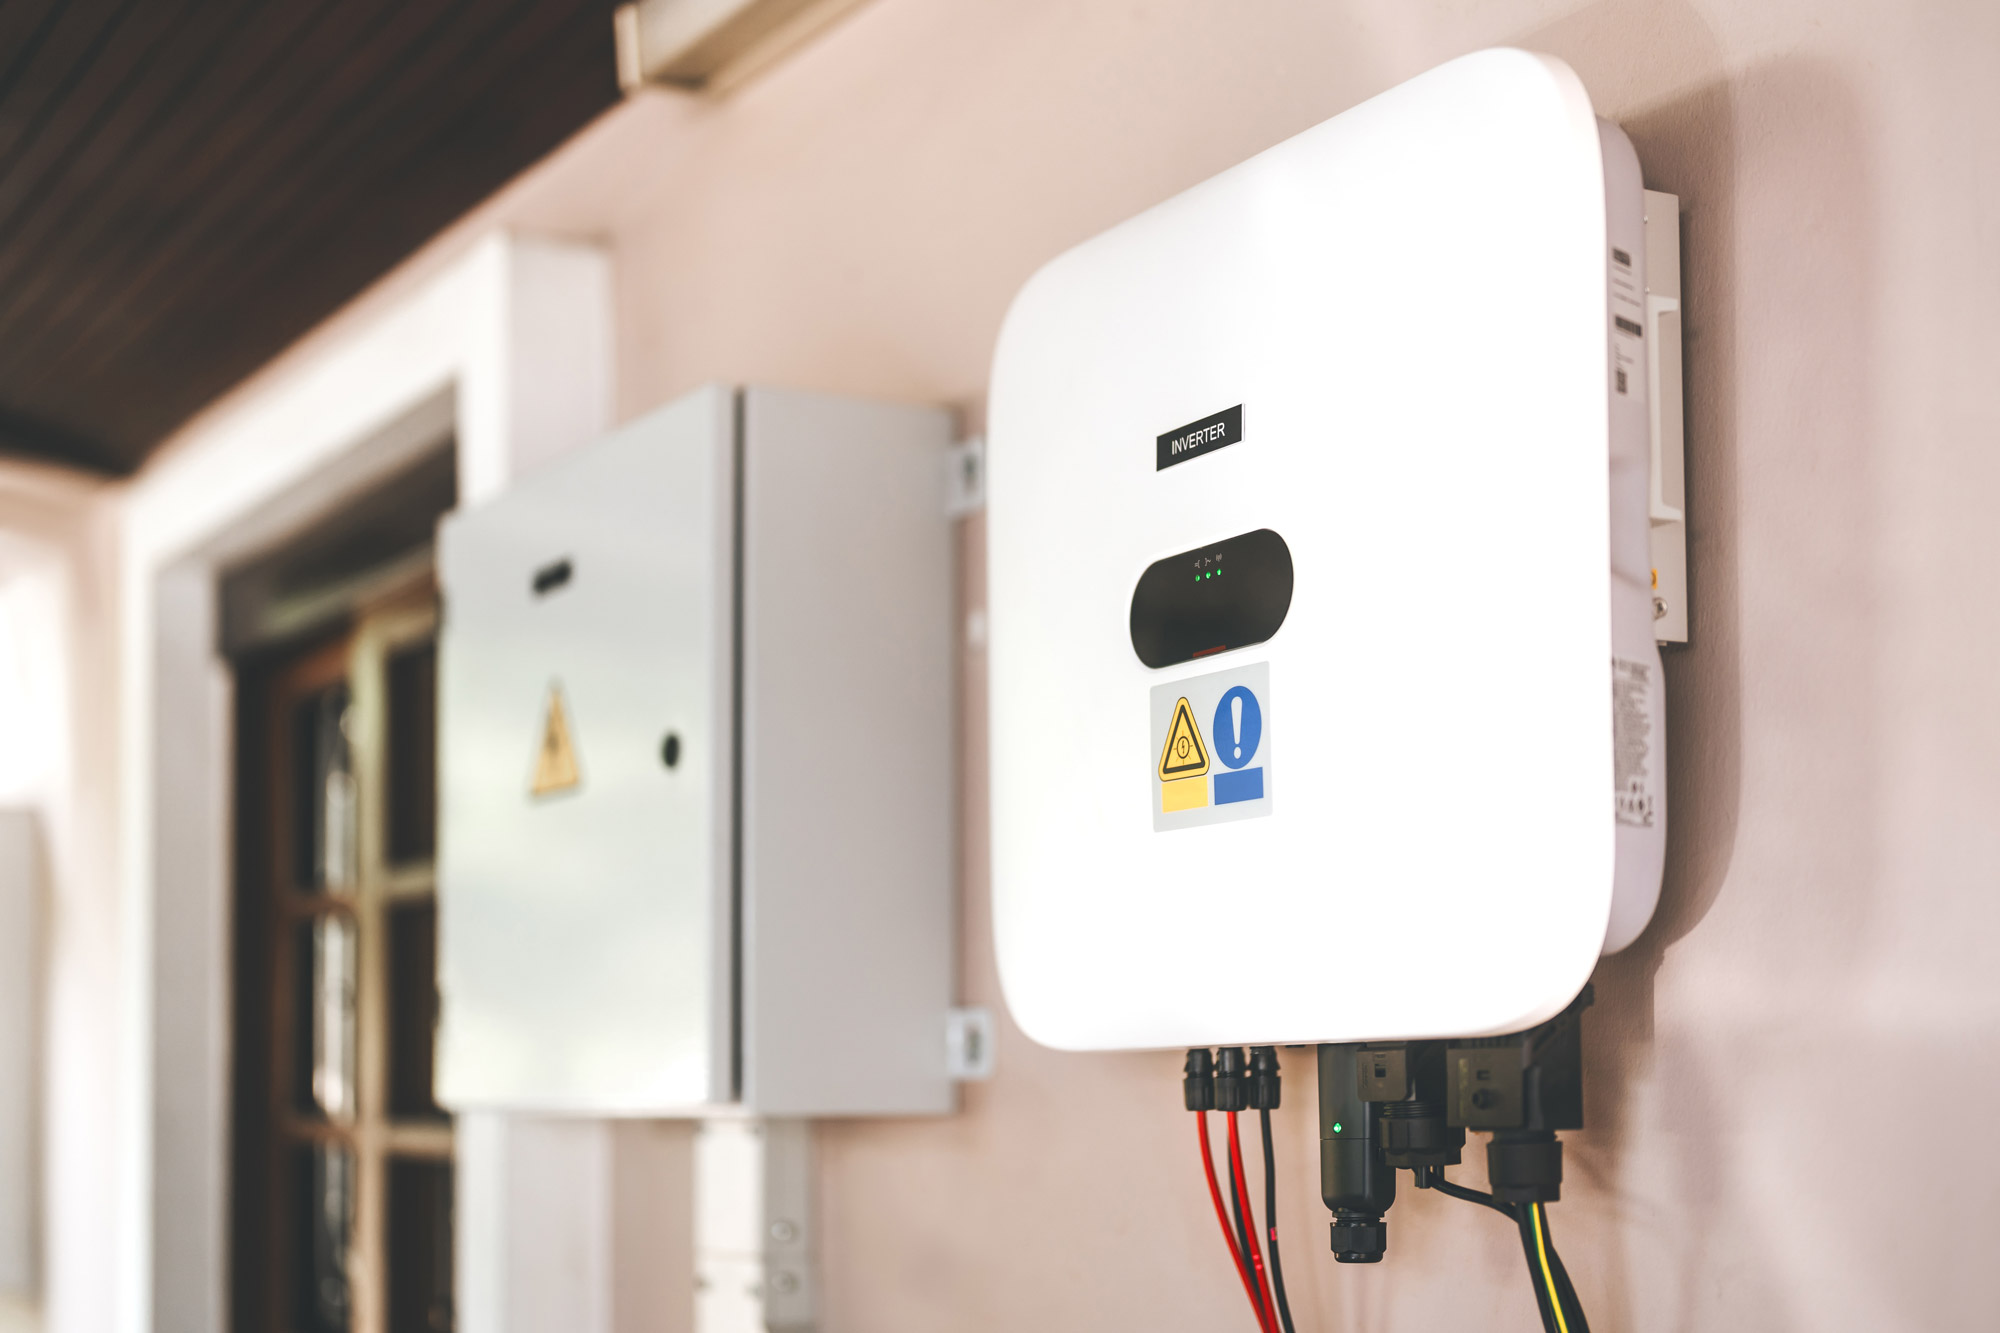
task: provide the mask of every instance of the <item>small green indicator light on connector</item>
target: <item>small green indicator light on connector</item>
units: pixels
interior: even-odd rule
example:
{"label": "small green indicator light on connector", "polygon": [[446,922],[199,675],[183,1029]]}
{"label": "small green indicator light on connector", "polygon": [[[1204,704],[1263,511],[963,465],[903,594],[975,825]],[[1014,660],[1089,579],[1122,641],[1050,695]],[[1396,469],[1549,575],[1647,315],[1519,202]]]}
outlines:
{"label": "small green indicator light on connector", "polygon": [[1335,1122],[1332,1126],[1333,1133],[1339,1134],[1342,1130],[1342,1124],[1339,1122]]}

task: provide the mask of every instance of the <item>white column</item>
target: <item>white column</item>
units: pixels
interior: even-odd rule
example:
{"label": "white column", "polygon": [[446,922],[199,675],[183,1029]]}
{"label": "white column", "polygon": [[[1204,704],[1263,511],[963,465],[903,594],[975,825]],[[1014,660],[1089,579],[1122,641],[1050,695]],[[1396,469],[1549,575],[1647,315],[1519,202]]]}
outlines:
{"label": "white column", "polygon": [[498,234],[481,243],[454,277],[465,283],[466,343],[458,381],[457,423],[460,503],[476,504],[502,492],[512,478],[599,436],[612,425],[614,400],[614,317],[611,260],[605,251],[585,244]]}
{"label": "white column", "polygon": [[[465,350],[456,389],[460,504],[476,504],[502,492],[514,476],[602,434],[612,422],[612,271],[608,254],[587,245],[503,235],[484,241],[459,272],[467,318]],[[478,1112],[459,1116],[456,1174],[457,1305],[463,1333],[612,1333],[615,1141],[611,1122]]]}
{"label": "white column", "polygon": [[476,1333],[612,1333],[612,1125],[600,1120],[559,1120],[481,1112],[459,1116],[456,1164],[459,1328]]}

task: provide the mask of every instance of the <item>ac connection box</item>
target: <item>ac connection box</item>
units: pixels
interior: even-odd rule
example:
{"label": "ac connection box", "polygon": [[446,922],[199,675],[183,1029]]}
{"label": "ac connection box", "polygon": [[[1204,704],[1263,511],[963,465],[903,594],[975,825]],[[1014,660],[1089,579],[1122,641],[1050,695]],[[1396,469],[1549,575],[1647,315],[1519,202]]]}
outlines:
{"label": "ac connection box", "polygon": [[761,389],[704,389],[520,480],[499,499],[448,519],[441,532],[440,1098],[448,1105],[611,1115],[696,1115],[724,1104],[771,1116],[936,1113],[954,1105],[945,1038],[953,975],[953,551],[939,486],[952,426],[943,411]]}

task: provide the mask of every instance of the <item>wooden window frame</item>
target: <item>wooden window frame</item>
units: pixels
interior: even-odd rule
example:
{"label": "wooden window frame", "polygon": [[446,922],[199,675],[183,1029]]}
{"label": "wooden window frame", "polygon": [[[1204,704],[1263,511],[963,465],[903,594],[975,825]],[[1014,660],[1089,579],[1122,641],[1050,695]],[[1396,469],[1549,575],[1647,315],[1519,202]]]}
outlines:
{"label": "wooden window frame", "polygon": [[[394,1160],[451,1162],[455,1128],[441,1111],[393,1114],[390,1105],[392,1023],[389,960],[392,913],[435,901],[435,859],[391,863],[389,856],[389,664],[397,655],[435,640],[438,605],[430,571],[368,595],[345,631],[312,647],[244,664],[239,675],[236,1120],[232,1239],[232,1325],[241,1333],[291,1328],[296,1242],[288,1233],[291,1151],[303,1146],[337,1142],[352,1152],[354,1178],[348,1276],[352,1333],[390,1333],[389,1190]],[[356,955],[355,1082],[352,1119],[335,1122],[297,1107],[298,1061],[313,1059],[297,1042],[300,954],[293,941],[301,925],[336,911],[354,922]],[[294,711],[303,701],[344,681],[349,691],[347,737],[357,796],[356,865],[350,886],[318,888],[297,884]]]}

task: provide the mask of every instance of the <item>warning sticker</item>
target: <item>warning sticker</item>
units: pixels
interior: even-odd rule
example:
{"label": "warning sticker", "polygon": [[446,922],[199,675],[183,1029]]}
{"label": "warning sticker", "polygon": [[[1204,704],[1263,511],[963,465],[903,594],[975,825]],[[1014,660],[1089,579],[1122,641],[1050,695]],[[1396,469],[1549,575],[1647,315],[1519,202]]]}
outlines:
{"label": "warning sticker", "polygon": [[1641,365],[1643,356],[1644,308],[1641,279],[1636,271],[1634,255],[1625,250],[1612,247],[1609,275],[1613,322],[1612,353],[1613,391],[1621,396],[1635,393],[1644,387]]}
{"label": "warning sticker", "polygon": [[1209,769],[1209,758],[1187,697],[1180,697],[1176,704],[1164,746],[1160,753],[1158,772],[1161,783],[1161,805],[1163,810],[1177,811],[1208,805],[1208,786],[1205,779]]}
{"label": "warning sticker", "polygon": [[535,797],[549,796],[574,789],[580,784],[580,769],[559,681],[551,683],[545,710],[541,740],[537,751],[530,792]]}
{"label": "warning sticker", "polygon": [[1269,664],[1258,663],[1154,687],[1151,693],[1153,825],[1157,832],[1271,814],[1272,810]]}

